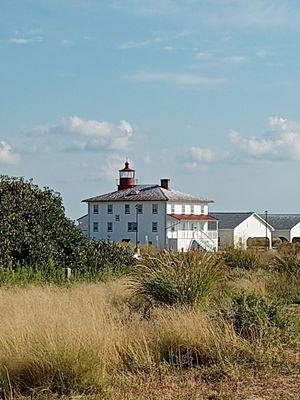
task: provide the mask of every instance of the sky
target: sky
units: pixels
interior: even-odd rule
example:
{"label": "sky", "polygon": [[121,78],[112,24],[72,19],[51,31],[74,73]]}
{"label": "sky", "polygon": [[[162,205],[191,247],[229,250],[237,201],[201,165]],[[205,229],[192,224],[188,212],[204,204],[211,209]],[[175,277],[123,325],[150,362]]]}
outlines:
{"label": "sky", "polygon": [[50,187],[62,194],[67,215],[74,220],[86,212],[82,199],[115,190],[119,171],[127,157],[136,170],[139,183],[159,183],[160,178],[169,178],[174,189],[214,200],[213,211],[300,212],[300,2],[295,0],[33,0],[0,0],[0,174],[25,177],[42,186]]}

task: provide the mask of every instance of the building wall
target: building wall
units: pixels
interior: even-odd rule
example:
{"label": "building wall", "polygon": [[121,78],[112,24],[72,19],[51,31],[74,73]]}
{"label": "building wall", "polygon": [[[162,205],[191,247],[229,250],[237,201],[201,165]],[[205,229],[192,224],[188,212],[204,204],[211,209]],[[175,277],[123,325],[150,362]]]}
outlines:
{"label": "building wall", "polygon": [[[276,238],[284,238],[288,241],[291,241],[291,231],[289,229],[283,230],[278,230],[276,229],[272,234],[273,237]],[[296,231],[295,232],[296,234]]]}
{"label": "building wall", "polygon": [[[191,214],[191,206],[194,206],[194,210],[193,214],[197,215],[201,215],[202,214],[207,215],[208,213],[208,204],[206,203],[192,204],[176,203],[168,202],[167,207],[167,213],[169,214],[173,213],[176,214]],[[172,205],[174,205],[174,213],[172,210]],[[182,207],[184,204],[184,211],[183,213]]]}
{"label": "building wall", "polygon": [[207,243],[211,246],[216,250],[218,249],[218,230],[208,230],[208,225],[207,221],[194,221],[183,220],[179,221],[172,217],[168,217],[167,220],[167,248],[174,250],[175,245],[178,251],[185,251],[189,250],[193,241],[198,239]]}
{"label": "building wall", "polygon": [[[90,236],[98,240],[105,240],[109,239],[113,241],[121,241],[124,239],[130,239],[131,244],[136,242],[136,232],[128,232],[128,222],[136,222],[136,211],[135,206],[138,204],[143,204],[143,213],[138,215],[138,241],[144,245],[147,241],[152,243],[154,245],[165,247],[166,241],[166,202],[148,202],[109,202],[89,203],[89,224],[90,228],[89,232]],[[152,211],[152,204],[158,204],[158,213],[153,215]],[[113,232],[108,232],[107,227],[107,222],[112,222],[113,226]],[[98,204],[99,210],[99,214],[93,214],[93,208],[94,204]],[[108,214],[108,204],[113,204],[113,214]],[[130,204],[130,214],[125,214],[125,204]],[[152,232],[152,222],[157,222],[157,232]],[[93,231],[94,222],[98,222],[99,228],[98,232]],[[119,221],[116,221],[116,215],[119,215]]]}
{"label": "building wall", "polygon": [[297,224],[291,229],[290,234],[290,242],[291,240],[292,242],[293,238],[300,238],[300,222]]}
{"label": "building wall", "polygon": [[219,234],[219,248],[220,250],[224,250],[227,247],[233,246],[234,244],[234,233],[233,229],[219,229],[218,236]]}
{"label": "building wall", "polygon": [[[266,237],[266,224],[255,215],[251,215],[239,225],[234,229],[234,246],[238,247],[247,248],[247,238],[262,238]],[[270,227],[267,227],[267,235],[271,244],[272,232]]]}

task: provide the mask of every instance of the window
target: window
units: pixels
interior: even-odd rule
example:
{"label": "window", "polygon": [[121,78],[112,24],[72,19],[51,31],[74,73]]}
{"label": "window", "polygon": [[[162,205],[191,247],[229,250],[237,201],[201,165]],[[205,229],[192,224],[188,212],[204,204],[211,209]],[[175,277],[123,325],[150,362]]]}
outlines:
{"label": "window", "polygon": [[129,204],[125,204],[125,214],[130,214],[130,205]]}
{"label": "window", "polygon": [[191,205],[190,208],[190,214],[194,214],[194,205]]}
{"label": "window", "polygon": [[158,223],[156,222],[152,222],[152,232],[157,232],[158,230]]}
{"label": "window", "polygon": [[182,230],[186,230],[186,224],[184,221],[182,224]]}
{"label": "window", "polygon": [[115,221],[119,222],[120,220],[120,215],[115,215]]}
{"label": "window", "polygon": [[196,225],[194,224],[196,223],[191,222],[191,230],[193,231],[197,229]]}
{"label": "window", "polygon": [[158,214],[158,204],[152,204],[152,213],[154,214]]}
{"label": "window", "polygon": [[94,204],[93,207],[93,213],[95,214],[99,214],[99,205],[98,204]]}
{"label": "window", "polygon": [[185,205],[182,205],[182,214],[185,214]]}
{"label": "window", "polygon": [[108,222],[107,225],[107,230],[108,232],[112,232],[113,230],[113,223],[112,222]]}
{"label": "window", "polygon": [[108,204],[108,209],[107,207],[108,213],[109,214],[113,214],[113,205],[112,204]]}
{"label": "window", "polygon": [[137,211],[138,214],[142,214],[143,212],[143,204],[138,204],[136,205]]}
{"label": "window", "polygon": [[99,223],[98,222],[94,222],[93,225],[93,232],[98,232],[99,230]]}
{"label": "window", "polygon": [[128,222],[128,232],[136,232],[137,230],[137,223],[135,222]]}
{"label": "window", "polygon": [[171,213],[174,214],[175,212],[175,204],[171,204]]}
{"label": "window", "polygon": [[205,212],[205,206],[203,205],[201,205],[201,214],[204,214]]}

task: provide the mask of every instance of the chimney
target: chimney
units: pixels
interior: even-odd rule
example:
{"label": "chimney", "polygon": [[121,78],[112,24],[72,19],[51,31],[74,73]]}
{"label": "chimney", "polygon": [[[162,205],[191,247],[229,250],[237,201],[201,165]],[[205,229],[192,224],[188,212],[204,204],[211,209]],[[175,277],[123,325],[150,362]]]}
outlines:
{"label": "chimney", "polygon": [[161,184],[160,186],[165,189],[168,190],[170,190],[170,179],[161,179]]}

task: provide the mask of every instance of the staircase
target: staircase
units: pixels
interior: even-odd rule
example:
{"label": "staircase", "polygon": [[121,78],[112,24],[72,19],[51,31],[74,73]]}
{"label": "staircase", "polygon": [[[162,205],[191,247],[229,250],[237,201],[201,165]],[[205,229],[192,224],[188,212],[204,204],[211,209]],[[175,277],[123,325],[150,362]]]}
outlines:
{"label": "staircase", "polygon": [[197,238],[199,239],[193,239],[191,242],[190,249],[194,249],[197,248],[208,252],[212,252],[215,251],[215,247],[214,243],[210,240],[202,238]]}

